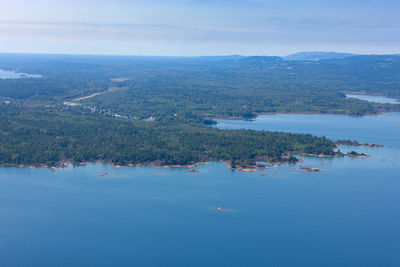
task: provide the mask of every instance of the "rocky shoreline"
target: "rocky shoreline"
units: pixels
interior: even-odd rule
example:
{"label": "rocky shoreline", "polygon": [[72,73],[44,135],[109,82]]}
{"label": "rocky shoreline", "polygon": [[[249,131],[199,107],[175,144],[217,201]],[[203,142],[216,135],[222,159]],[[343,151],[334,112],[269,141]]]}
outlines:
{"label": "rocky shoreline", "polygon": [[[197,172],[196,167],[201,164],[209,164],[211,160],[209,161],[203,161],[185,165],[165,165],[158,161],[157,162],[139,163],[134,164],[130,163],[123,164],[121,163],[117,164],[106,161],[98,161],[78,162],[80,163],[66,161],[64,162],[58,162],[50,164],[0,164],[0,167],[8,167],[31,168],[44,168],[54,170],[61,168],[67,168],[71,166],[80,166],[100,162],[105,163],[109,163],[112,167],[117,168],[131,167],[150,166],[160,167],[168,169],[173,168],[192,169],[187,171],[195,173]],[[289,164],[293,164],[305,162],[301,159],[296,159],[295,157],[296,161],[288,160],[294,158],[293,156],[290,157],[283,157],[288,159],[287,161],[272,162],[267,160],[262,164],[257,163],[257,164],[244,165],[234,164],[230,161],[219,160],[222,162],[230,169],[245,172],[254,172],[257,170],[269,169],[272,165]],[[321,158],[337,158],[347,156],[354,158],[365,158],[370,156],[363,153],[360,154],[354,151],[344,154],[337,151],[334,155],[314,154],[300,153],[301,157],[302,156]],[[374,144],[372,145],[367,145],[370,147],[384,147],[379,145]],[[365,146],[368,144],[363,144],[361,146]]]}
{"label": "rocky shoreline", "polygon": [[341,145],[356,146],[361,147],[378,148],[382,148],[385,146],[378,144],[372,144],[364,143],[360,143],[356,141],[346,140],[338,140],[335,142],[333,142],[337,145]]}
{"label": "rocky shoreline", "polygon": [[309,167],[299,166],[301,167],[292,168],[295,169],[302,170],[304,172],[322,172],[322,169]]}

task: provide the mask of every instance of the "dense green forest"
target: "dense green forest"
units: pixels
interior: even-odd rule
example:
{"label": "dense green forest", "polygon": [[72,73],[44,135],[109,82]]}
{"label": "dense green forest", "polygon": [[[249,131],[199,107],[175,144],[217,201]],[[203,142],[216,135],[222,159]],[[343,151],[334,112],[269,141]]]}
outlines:
{"label": "dense green forest", "polygon": [[130,163],[186,164],[206,160],[226,160],[242,166],[252,165],[261,158],[271,161],[296,161],[290,156],[295,152],[332,155],[334,146],[331,141],[306,135],[296,135],[238,130],[234,131],[219,130],[206,126],[214,123],[214,118],[239,118],[250,119],[261,113],[292,112],[308,112],[362,115],[391,111],[400,111],[400,105],[390,104],[377,104],[345,97],[345,92],[365,93],[400,98],[400,56],[355,56],[311,61],[293,60],[288,61],[278,57],[244,57],[240,56],[179,58],[167,57],[88,56],[0,54],[0,69],[43,75],[43,78],[17,79],[0,79],[0,96],[1,118],[0,139],[1,143],[0,162],[4,164],[56,164],[61,161],[80,162],[102,160],[125,164]]}
{"label": "dense green forest", "polygon": [[[313,61],[287,61],[278,57],[242,57],[238,56],[185,58],[154,57],[61,56],[51,55],[16,55],[2,54],[0,58],[0,69],[14,69],[29,73],[42,73],[43,79],[0,80],[0,98],[33,105],[47,104],[60,105],[65,101],[114,88],[124,88],[82,101],[97,110],[142,119],[152,117],[165,121],[176,120],[185,122],[217,117],[253,117],[257,114],[273,112],[312,112],[357,115],[373,114],[378,112],[400,110],[398,105],[376,104],[354,99],[346,99],[344,92],[354,92],[376,94],[400,98],[400,56],[358,56],[336,59]],[[112,80],[120,77],[129,79],[123,81]]]}
{"label": "dense green forest", "polygon": [[65,112],[52,112],[36,108],[21,108],[3,105],[0,109],[0,122],[2,126],[0,130],[0,163],[4,165],[33,164],[44,164],[52,166],[68,161],[76,163],[94,161],[108,161],[117,164],[135,164],[142,163],[162,165],[186,165],[209,160],[220,160],[232,162],[234,166],[254,166],[257,161],[267,161],[271,162],[282,161],[293,162],[297,160],[290,154],[299,153],[333,155],[332,149],[336,146],[328,139],[306,135],[244,130],[220,130],[212,128],[190,125],[166,125],[123,119],[115,119],[96,115]]}

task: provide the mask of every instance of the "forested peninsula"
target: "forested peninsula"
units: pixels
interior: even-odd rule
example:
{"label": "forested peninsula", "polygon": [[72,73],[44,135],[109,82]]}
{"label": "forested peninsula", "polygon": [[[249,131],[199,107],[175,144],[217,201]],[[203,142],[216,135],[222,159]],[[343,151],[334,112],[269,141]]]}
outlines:
{"label": "forested peninsula", "polygon": [[308,135],[246,130],[220,130],[212,127],[215,118],[251,119],[259,114],[283,112],[287,113],[304,112],[362,115],[391,111],[400,111],[399,105],[371,103],[355,99],[346,98],[344,91],[377,94],[399,98],[400,72],[400,56],[353,56],[348,58],[314,61],[289,61],[276,57],[243,57],[239,56],[186,58],[88,56],[32,55],[0,54],[0,69],[40,74],[42,78],[0,79],[0,164],[4,166],[61,166],[67,162],[78,164],[97,161],[109,162],[116,165],[128,165],[147,164],[165,166],[185,166],[208,161],[225,161],[233,168],[257,167],[259,162],[297,162],[296,155],[339,156],[335,151],[335,143],[325,138]]}
{"label": "forested peninsula", "polygon": [[108,162],[118,165],[147,164],[165,166],[184,166],[207,161],[227,161],[234,167],[256,167],[257,161],[270,162],[296,162],[295,153],[333,155],[334,144],[329,139],[307,135],[245,130],[221,130],[213,128],[193,125],[159,125],[154,123],[112,118],[104,116],[66,112],[52,112],[35,109],[26,109],[7,106],[0,108],[0,122],[2,126],[0,137],[0,164],[12,166],[18,165],[41,166],[62,166],[64,162],[81,163],[100,161]]}

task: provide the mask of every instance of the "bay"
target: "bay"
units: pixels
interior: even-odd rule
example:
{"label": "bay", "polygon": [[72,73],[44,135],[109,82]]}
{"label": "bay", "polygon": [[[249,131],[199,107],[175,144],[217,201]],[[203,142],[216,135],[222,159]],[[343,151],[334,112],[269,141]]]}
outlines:
{"label": "bay", "polygon": [[293,165],[283,165],[253,173],[234,171],[217,162],[198,166],[199,173],[191,173],[184,169],[168,169],[153,167],[116,168],[100,163],[54,170],[19,168],[0,168],[0,266],[251,266],[398,266],[400,262],[400,225],[400,209],[396,206],[400,201],[400,113],[390,113],[379,116],[353,117],[330,115],[280,115],[260,116],[254,121],[238,121],[220,120],[216,127],[226,129],[249,129],[305,133],[337,139],[349,139],[385,145],[385,148],[345,147],[341,150],[354,150],[372,155],[365,159],[342,158],[331,159],[307,158],[299,165],[321,168],[321,173],[302,172]]}
{"label": "bay", "polygon": [[353,98],[370,102],[384,104],[400,104],[400,101],[397,99],[383,96],[367,95],[361,94],[346,94],[346,97],[349,98]]}

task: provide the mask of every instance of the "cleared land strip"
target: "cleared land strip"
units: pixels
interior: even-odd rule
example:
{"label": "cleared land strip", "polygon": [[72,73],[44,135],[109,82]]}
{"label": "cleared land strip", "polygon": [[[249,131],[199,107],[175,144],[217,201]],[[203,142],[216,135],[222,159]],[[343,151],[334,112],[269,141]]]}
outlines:
{"label": "cleared land strip", "polygon": [[128,89],[128,87],[111,87],[106,91],[102,92],[94,93],[90,95],[74,99],[73,99],[70,101],[63,102],[65,103],[63,104],[70,105],[82,105],[82,103],[79,103],[79,101],[92,98],[97,96],[100,95],[108,93],[117,91],[119,90]]}
{"label": "cleared land strip", "polygon": [[108,91],[96,93],[94,93],[90,95],[83,97],[77,98],[72,100],[71,102],[80,101],[86,99],[92,98],[98,95],[104,94],[110,92],[109,89]]}

